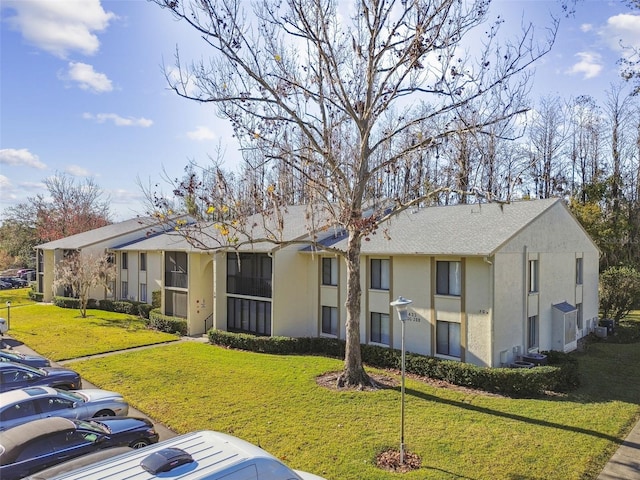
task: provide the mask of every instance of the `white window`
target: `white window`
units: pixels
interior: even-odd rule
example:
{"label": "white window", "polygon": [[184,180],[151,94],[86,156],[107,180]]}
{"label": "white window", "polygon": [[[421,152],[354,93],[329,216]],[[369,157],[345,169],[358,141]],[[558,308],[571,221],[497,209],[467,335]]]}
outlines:
{"label": "white window", "polygon": [[436,261],[436,293],[442,295],[461,296],[461,261]]}
{"label": "white window", "polygon": [[584,329],[583,328],[583,310],[582,303],[578,303],[576,304],[577,312],[577,328],[580,330]]}
{"label": "white window", "polygon": [[121,255],[121,269],[124,270],[128,269],[128,255],[126,252],[122,252]]}
{"label": "white window", "polygon": [[576,258],[576,284],[578,285],[582,285],[583,283],[583,258]]}
{"label": "white window", "polygon": [[372,311],[370,321],[370,341],[376,343],[386,345],[390,345],[390,335],[389,314],[373,312]]}
{"label": "white window", "polygon": [[322,334],[331,335],[337,336],[338,332],[338,308],[336,307],[322,306],[322,325],[321,330]]}
{"label": "white window", "polygon": [[437,321],[436,330],[436,353],[453,357],[461,358],[461,347],[460,324],[455,322]]}
{"label": "white window", "polygon": [[534,316],[528,317],[527,322],[527,347],[530,349],[539,347],[539,341],[538,339],[539,335],[538,316],[536,315]]}
{"label": "white window", "polygon": [[528,284],[530,293],[535,293],[539,291],[539,269],[538,260],[529,260],[528,277]]}
{"label": "white window", "polygon": [[121,299],[127,299],[128,297],[128,282],[126,281],[122,281],[121,284]]}
{"label": "white window", "polygon": [[338,259],[335,257],[323,257],[322,260],[322,285],[338,286]]}
{"label": "white window", "polygon": [[142,271],[146,271],[147,267],[147,253],[143,253],[140,253],[140,270]]}
{"label": "white window", "polygon": [[147,301],[147,287],[146,283],[140,283],[139,290],[139,295],[140,301],[146,303]]}
{"label": "white window", "polygon": [[388,259],[372,259],[370,263],[371,267],[371,288],[381,290],[389,290],[390,280],[390,263]]}

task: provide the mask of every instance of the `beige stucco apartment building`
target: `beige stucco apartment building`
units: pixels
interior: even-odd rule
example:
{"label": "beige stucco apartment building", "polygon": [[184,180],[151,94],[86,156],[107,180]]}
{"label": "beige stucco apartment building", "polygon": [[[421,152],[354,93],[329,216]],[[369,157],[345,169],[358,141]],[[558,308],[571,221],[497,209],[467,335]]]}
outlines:
{"label": "beige stucco apartment building", "polygon": [[[598,318],[598,269],[599,251],[560,198],[515,202],[431,207],[402,212],[363,242],[361,267],[362,307],[360,322],[361,343],[400,348],[401,326],[390,303],[400,295],[411,300],[405,335],[407,351],[494,367],[509,364],[525,353],[547,350],[571,351],[577,347],[577,340],[594,329]],[[119,273],[114,296],[151,303],[151,291],[161,290],[163,313],[186,318],[190,335],[202,334],[211,328],[273,336],[325,336],[345,339],[346,267],[340,255],[296,243],[281,247],[264,241],[235,251],[196,249],[176,233],[144,234],[138,229],[114,237],[101,234],[99,229],[82,235],[105,238],[102,242],[86,245],[114,253]],[[39,246],[39,254],[44,260],[38,270],[40,290],[48,300],[54,294],[47,286],[59,248],[65,248],[65,239]],[[308,238],[304,205],[287,209],[282,239],[302,241]],[[328,229],[319,239],[321,245],[344,250],[347,239],[339,229]]]}

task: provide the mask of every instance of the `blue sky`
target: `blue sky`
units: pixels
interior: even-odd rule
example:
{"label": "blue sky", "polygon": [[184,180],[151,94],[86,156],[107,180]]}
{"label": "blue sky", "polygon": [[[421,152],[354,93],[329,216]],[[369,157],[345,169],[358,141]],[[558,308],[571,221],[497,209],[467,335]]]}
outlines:
{"label": "blue sky", "polygon": [[[228,123],[218,118],[212,106],[196,104],[180,98],[168,90],[161,65],[172,65],[176,43],[190,59],[205,53],[196,34],[154,4],[141,0],[0,0],[0,212],[37,194],[47,195],[43,180],[61,171],[80,179],[91,176],[111,199],[114,220],[123,220],[144,212],[143,196],[137,178],[145,185],[161,183],[164,171],[171,177],[181,177],[185,165],[192,160],[204,165],[214,156],[219,144],[226,150],[226,168],[235,169],[239,156]],[[532,98],[548,95],[572,96],[589,95],[601,99],[611,83],[619,80],[616,62],[620,55],[619,41],[640,47],[640,12],[627,9],[624,0],[584,0],[578,4],[576,17],[563,19],[555,47],[536,67]],[[558,11],[558,0],[493,0],[489,16],[501,14],[507,19],[506,27],[517,33],[521,18],[534,22],[540,35],[549,23],[548,11]]]}

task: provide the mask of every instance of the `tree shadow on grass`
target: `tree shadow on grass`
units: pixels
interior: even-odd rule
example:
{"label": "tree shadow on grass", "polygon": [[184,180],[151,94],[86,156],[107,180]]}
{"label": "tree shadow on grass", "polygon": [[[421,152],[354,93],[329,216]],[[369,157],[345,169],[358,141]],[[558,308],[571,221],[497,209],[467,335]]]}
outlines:
{"label": "tree shadow on grass", "polygon": [[[463,402],[439,397],[411,389],[405,389],[407,395],[423,400],[447,405],[486,415],[488,415],[539,426],[574,432],[582,435],[586,435],[613,442],[617,444],[622,444],[623,440],[611,435],[606,434],[597,431],[579,427],[566,425],[550,421],[535,419],[526,416],[504,412],[499,410],[478,406]],[[630,443],[631,448],[640,449],[640,444],[636,443]]]}
{"label": "tree shadow on grass", "polygon": [[143,320],[137,317],[127,318],[107,318],[96,315],[89,315],[86,317],[75,317],[81,320],[88,320],[92,325],[102,327],[123,329],[129,331],[137,331],[148,330]]}

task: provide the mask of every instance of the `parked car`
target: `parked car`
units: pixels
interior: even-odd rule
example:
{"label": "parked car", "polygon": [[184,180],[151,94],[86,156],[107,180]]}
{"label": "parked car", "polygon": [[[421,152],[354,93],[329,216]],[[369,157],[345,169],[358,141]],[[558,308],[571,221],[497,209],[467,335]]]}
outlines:
{"label": "parked car", "polygon": [[5,290],[13,288],[12,284],[11,284],[8,282],[1,280],[0,281],[0,290]]}
{"label": "parked car", "polygon": [[115,456],[132,451],[131,447],[111,447],[103,449],[74,458],[36,472],[28,476],[23,480],[50,480],[61,474],[75,470],[84,466],[90,465]]}
{"label": "parked car", "polygon": [[14,362],[0,362],[0,392],[4,392],[16,389],[34,386],[49,386],[57,388],[70,390],[81,388],[81,377],[77,372],[65,368],[53,367],[48,367],[36,368],[26,365]]}
{"label": "parked car", "polygon": [[145,480],[166,478],[188,480],[226,480],[239,479],[282,480],[325,480],[314,474],[291,469],[275,457],[259,447],[233,436],[213,431],[198,431],[175,437],[144,449],[126,453],[61,475],[55,480],[122,480],[126,479]]}
{"label": "parked car", "polygon": [[0,277],[0,281],[7,283],[11,285],[11,288],[23,288],[28,286],[29,282],[24,279],[17,277]]}
{"label": "parked car", "polygon": [[31,387],[0,393],[0,431],[33,420],[55,416],[59,416],[72,419],[85,419],[94,417],[113,416],[127,416],[129,405],[119,393],[97,389],[87,389],[71,391],[66,391],[48,387]]}
{"label": "parked car", "polygon": [[25,354],[18,352],[14,350],[4,349],[0,349],[0,362],[11,362],[24,364],[29,366],[38,368],[50,366],[50,361],[44,357],[38,355],[32,354]]}
{"label": "parked car", "polygon": [[60,417],[53,417],[34,421],[11,428],[0,433],[0,477],[4,480],[19,480],[28,475],[70,459],[103,449],[116,446],[128,446],[135,449],[144,447],[158,441],[158,436],[150,420],[128,417],[116,417],[103,419],[96,421],[72,420]]}

